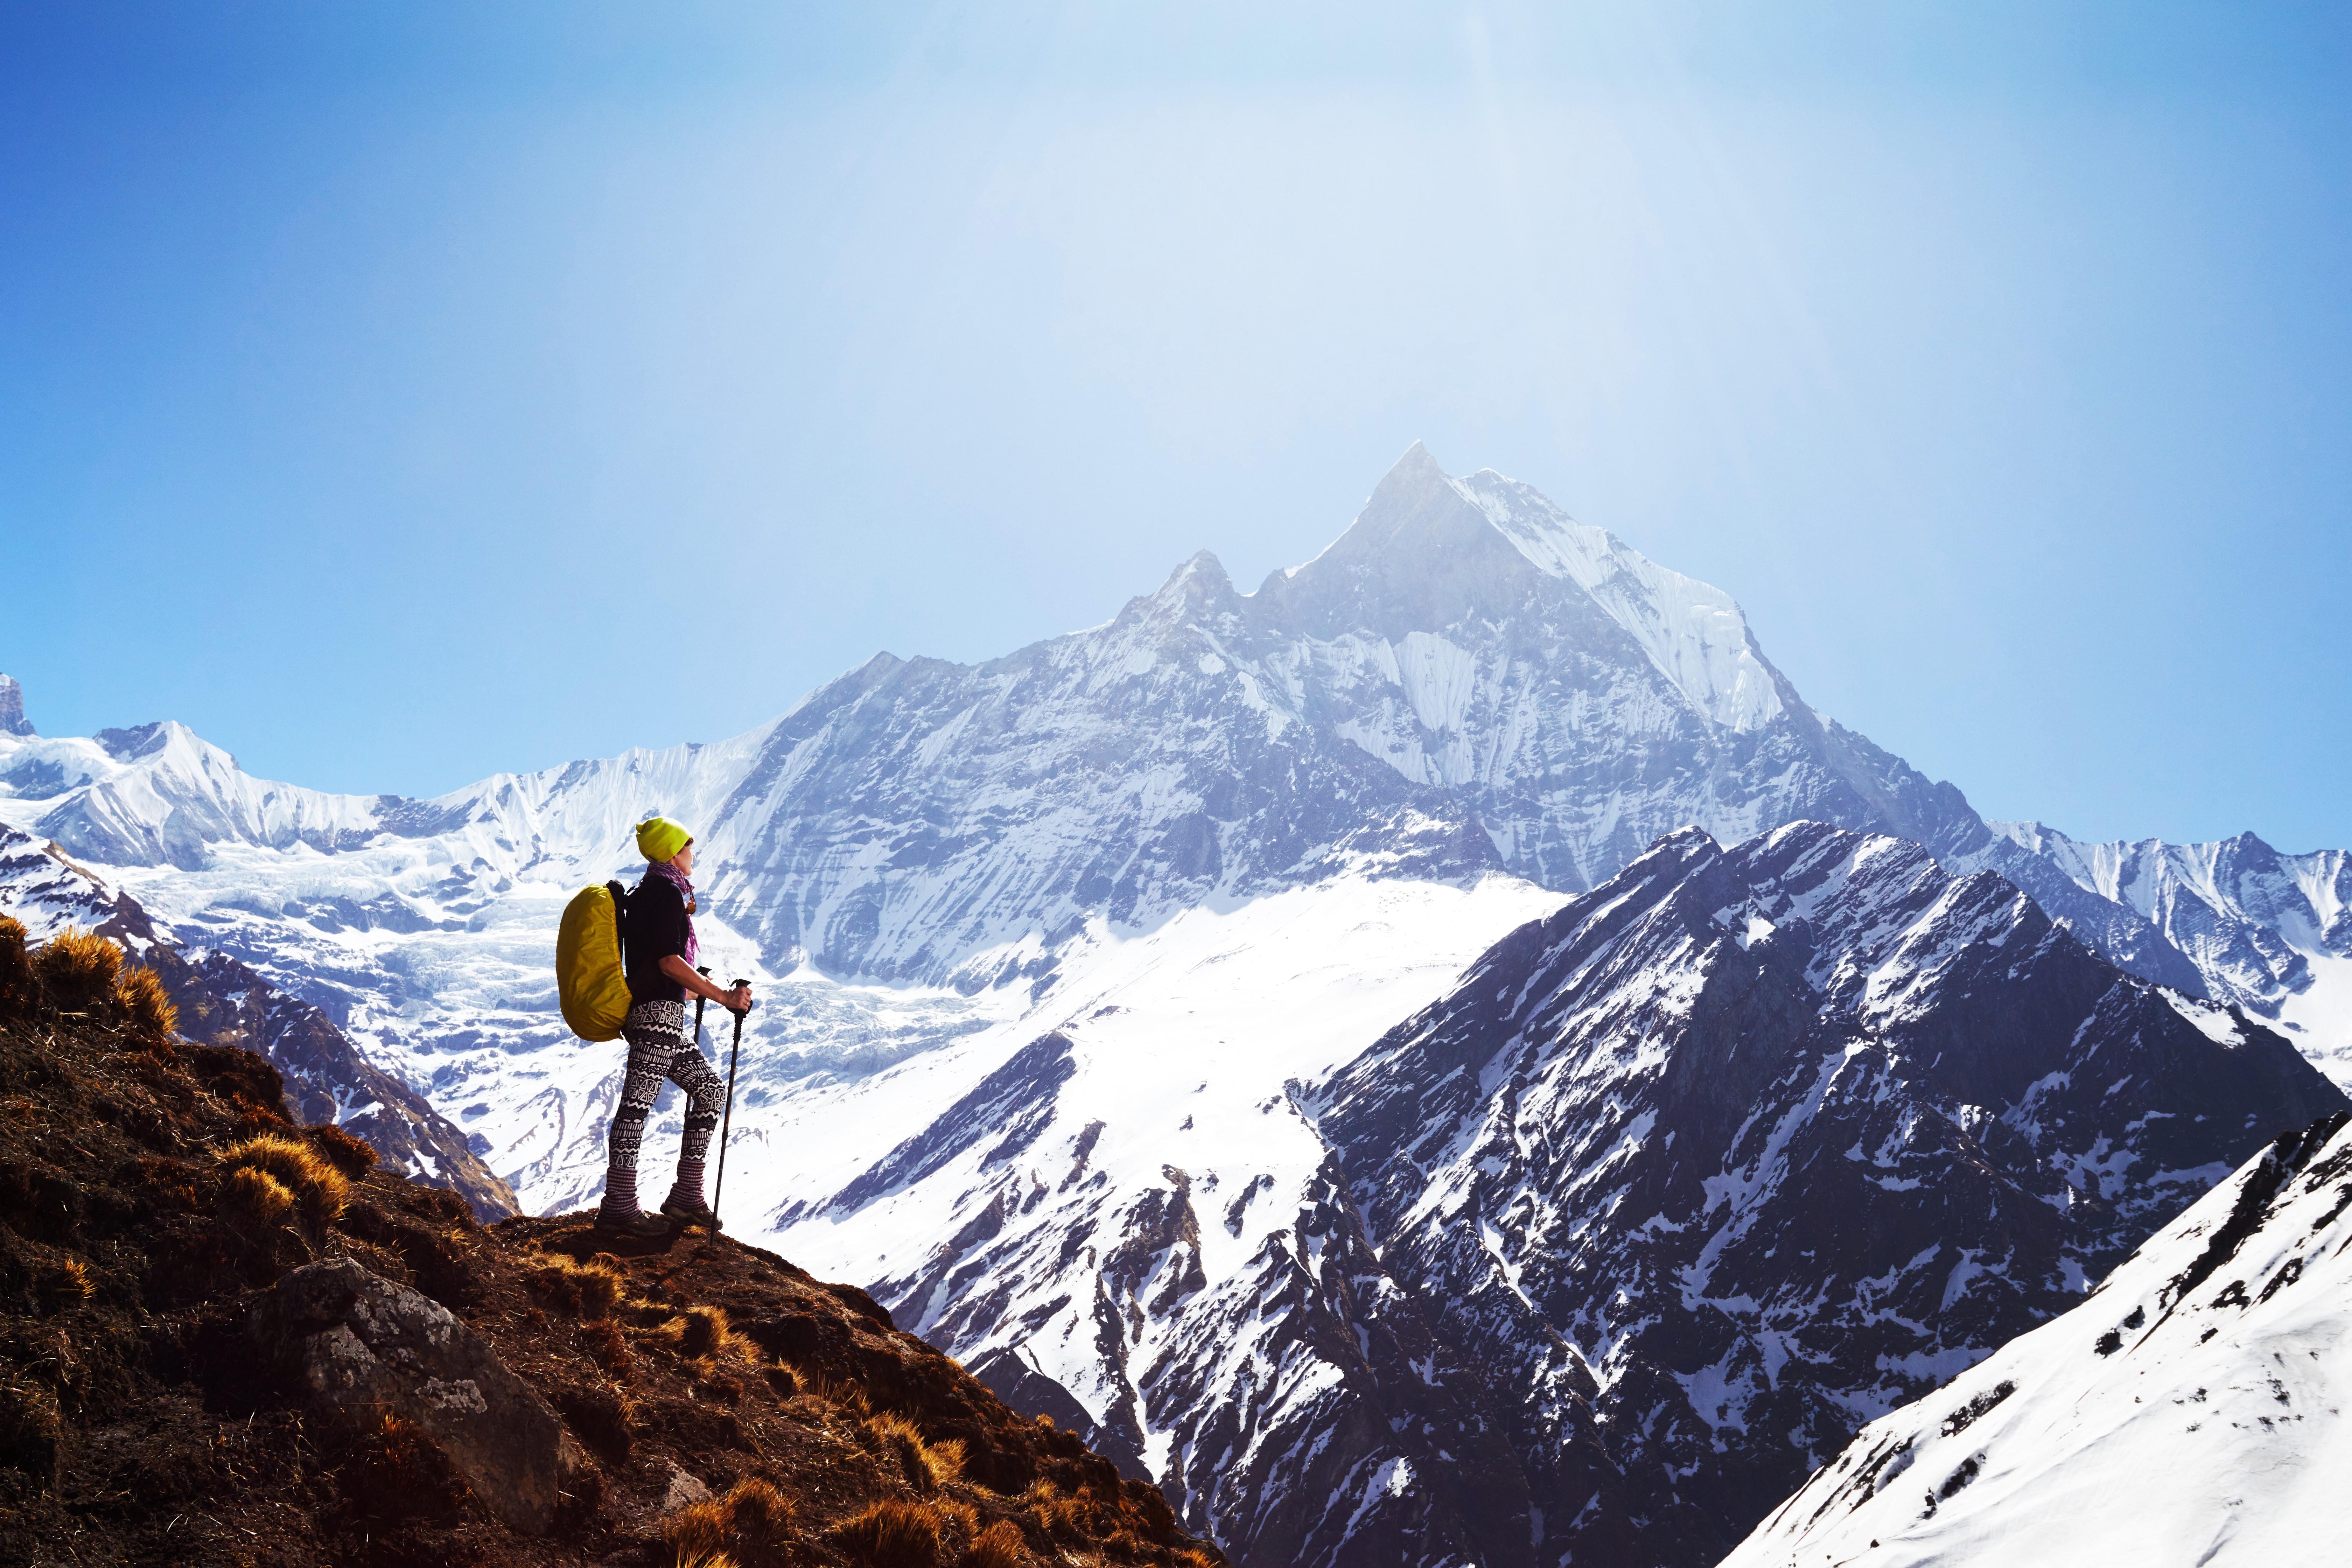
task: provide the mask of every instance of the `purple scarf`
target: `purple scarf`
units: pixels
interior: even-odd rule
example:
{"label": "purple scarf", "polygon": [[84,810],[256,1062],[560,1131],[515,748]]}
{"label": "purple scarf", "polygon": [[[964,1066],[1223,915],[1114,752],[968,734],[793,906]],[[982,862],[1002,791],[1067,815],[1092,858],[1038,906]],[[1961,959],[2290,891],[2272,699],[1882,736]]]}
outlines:
{"label": "purple scarf", "polygon": [[660,876],[677,889],[687,910],[687,934],[683,958],[689,966],[693,966],[698,954],[698,940],[695,931],[692,916],[696,902],[692,886],[686,875],[678,870],[672,862],[648,862],[648,876]]}

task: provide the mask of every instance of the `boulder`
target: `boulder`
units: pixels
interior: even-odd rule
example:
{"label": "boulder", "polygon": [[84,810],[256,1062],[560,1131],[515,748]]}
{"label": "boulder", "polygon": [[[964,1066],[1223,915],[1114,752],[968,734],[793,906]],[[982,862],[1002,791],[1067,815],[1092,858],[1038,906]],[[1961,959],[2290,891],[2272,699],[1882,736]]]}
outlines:
{"label": "boulder", "polygon": [[255,1301],[247,1329],[258,1352],[296,1397],[355,1436],[389,1413],[405,1418],[437,1444],[485,1507],[509,1529],[543,1534],[553,1521],[563,1464],[563,1429],[555,1412],[505,1365],[485,1342],[441,1305],[409,1287],[388,1281],[350,1258],[334,1258],[296,1269]]}
{"label": "boulder", "polygon": [[712,1495],[706,1483],[674,1464],[670,1468],[668,1483],[659,1512],[665,1518],[687,1507],[709,1500]]}

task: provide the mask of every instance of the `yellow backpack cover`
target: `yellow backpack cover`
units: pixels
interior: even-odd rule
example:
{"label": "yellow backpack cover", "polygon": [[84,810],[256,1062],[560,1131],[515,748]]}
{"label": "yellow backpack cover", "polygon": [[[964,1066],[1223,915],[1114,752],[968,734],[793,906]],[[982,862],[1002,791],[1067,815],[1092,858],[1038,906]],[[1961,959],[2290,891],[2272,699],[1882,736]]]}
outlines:
{"label": "yellow backpack cover", "polygon": [[620,928],[627,897],[617,882],[584,888],[569,901],[561,921],[555,958],[561,1010],[567,1024],[577,1035],[589,1041],[607,1041],[619,1037],[632,1002],[623,965]]}

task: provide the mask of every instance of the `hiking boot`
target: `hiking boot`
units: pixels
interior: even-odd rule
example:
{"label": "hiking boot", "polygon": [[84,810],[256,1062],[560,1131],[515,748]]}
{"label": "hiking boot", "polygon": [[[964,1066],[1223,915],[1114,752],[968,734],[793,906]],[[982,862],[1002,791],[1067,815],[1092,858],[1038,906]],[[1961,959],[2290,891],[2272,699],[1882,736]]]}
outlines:
{"label": "hiking boot", "polygon": [[665,1237],[672,1234],[675,1228],[671,1222],[654,1215],[637,1213],[626,1217],[614,1218],[600,1213],[594,1223],[594,1229],[600,1233],[625,1237],[648,1239]]}
{"label": "hiking boot", "polygon": [[673,1195],[661,1204],[660,1214],[682,1226],[702,1228],[714,1232],[720,1230],[722,1223],[715,1213],[704,1202],[689,1205]]}

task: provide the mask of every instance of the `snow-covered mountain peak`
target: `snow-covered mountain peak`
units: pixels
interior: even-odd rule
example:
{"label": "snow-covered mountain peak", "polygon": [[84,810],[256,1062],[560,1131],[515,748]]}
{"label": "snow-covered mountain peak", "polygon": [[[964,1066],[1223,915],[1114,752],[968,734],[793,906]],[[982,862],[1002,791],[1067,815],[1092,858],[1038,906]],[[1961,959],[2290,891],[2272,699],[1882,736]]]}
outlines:
{"label": "snow-covered mountain peak", "polygon": [[[1993,822],[1991,850],[1975,859],[2018,880],[2037,861],[2064,883],[2100,900],[2075,924],[2105,949],[2130,951],[2134,943],[2158,955],[2182,954],[2211,997],[2274,1021],[2341,1081],[2352,1078],[2352,852],[2282,853],[2251,832],[2203,844],[2175,844],[2158,839],[2094,843],[2078,841],[2039,822]],[[2067,912],[2065,897],[2034,886],[2034,896],[2055,912]],[[2103,914],[2112,928],[2129,922],[2137,929],[2123,940],[2096,927]]]}
{"label": "snow-covered mountain peak", "polygon": [[36,732],[25,715],[21,685],[16,679],[0,672],[0,733],[19,736],[30,736]]}
{"label": "snow-covered mountain peak", "polygon": [[1797,700],[1759,651],[1738,604],[1720,589],[1654,563],[1605,530],[1576,522],[1533,489],[1486,468],[1460,479],[1448,476],[1423,446],[1417,442],[1387,473],[1345,535],[1314,560],[1266,585],[1280,592],[1297,584],[1307,591],[1284,596],[1314,601],[1317,578],[1339,577],[1353,591],[1339,594],[1354,608],[1369,604],[1375,625],[1406,605],[1443,623],[1473,609],[1494,614],[1525,594],[1513,582],[1524,573],[1576,587],[1696,711],[1713,723],[1743,734],[1762,729]]}
{"label": "snow-covered mountain peak", "polygon": [[1640,643],[1647,656],[1690,700],[1715,721],[1742,732],[1762,727],[1783,710],[1782,682],[1759,652],[1740,608],[1727,593],[1653,562],[1607,531],[1574,521],[1530,487],[1486,468],[1454,484],[1538,570],[1576,582]]}

